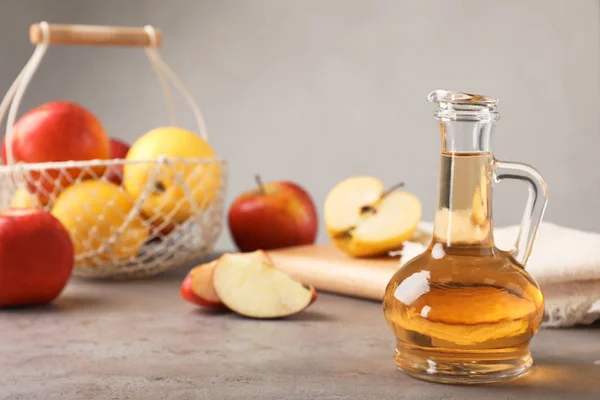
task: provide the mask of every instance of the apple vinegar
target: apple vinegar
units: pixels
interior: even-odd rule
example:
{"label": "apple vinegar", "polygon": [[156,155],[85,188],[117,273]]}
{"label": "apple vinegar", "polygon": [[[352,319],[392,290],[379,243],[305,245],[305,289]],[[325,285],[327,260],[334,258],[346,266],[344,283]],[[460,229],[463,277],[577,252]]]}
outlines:
{"label": "apple vinegar", "polygon": [[[538,177],[521,164],[497,162],[489,148],[490,122],[493,116],[486,102],[477,108],[472,104],[480,98],[470,97],[471,102],[464,105],[453,97],[445,101],[458,103],[441,107],[438,113],[443,140],[441,153],[437,208],[435,213],[433,237],[425,252],[403,265],[391,279],[386,289],[383,304],[385,318],[396,339],[395,362],[407,374],[423,379],[449,383],[479,383],[500,381],[520,376],[528,370],[532,362],[529,350],[529,342],[539,329],[543,318],[544,306],[543,296],[537,284],[524,268],[531,244],[531,235],[526,226],[520,231],[528,248],[526,252],[500,250],[494,246],[492,216],[492,185],[499,179],[518,176],[532,185]],[[534,197],[529,212],[535,214],[540,203]],[[475,96],[449,92],[453,95]]]}
{"label": "apple vinegar", "polygon": [[[489,179],[491,154],[467,154],[459,155],[441,154],[441,189],[435,219],[434,239],[425,254],[397,273],[386,292],[385,314],[404,351],[431,355],[451,349],[470,353],[473,360],[484,359],[490,349],[502,348],[508,354],[520,354],[524,345],[537,330],[542,318],[542,297],[538,287],[519,266],[514,264],[505,253],[493,247],[491,241],[489,213],[489,187],[484,183]],[[447,245],[448,238],[452,238],[452,246]]]}

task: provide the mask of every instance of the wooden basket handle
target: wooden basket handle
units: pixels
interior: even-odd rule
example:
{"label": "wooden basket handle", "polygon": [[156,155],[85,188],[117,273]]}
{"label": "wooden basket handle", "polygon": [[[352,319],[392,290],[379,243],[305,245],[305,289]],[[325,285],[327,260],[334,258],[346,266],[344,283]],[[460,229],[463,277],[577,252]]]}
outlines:
{"label": "wooden basket handle", "polygon": [[[153,44],[149,35],[144,28],[106,26],[86,25],[71,25],[49,24],[49,44],[76,45],[95,45],[118,46],[134,46],[143,47],[154,46],[159,47],[162,43],[162,32],[156,28],[156,42]],[[43,30],[40,24],[38,23],[30,26],[30,39],[33,44],[39,44],[43,43]]]}

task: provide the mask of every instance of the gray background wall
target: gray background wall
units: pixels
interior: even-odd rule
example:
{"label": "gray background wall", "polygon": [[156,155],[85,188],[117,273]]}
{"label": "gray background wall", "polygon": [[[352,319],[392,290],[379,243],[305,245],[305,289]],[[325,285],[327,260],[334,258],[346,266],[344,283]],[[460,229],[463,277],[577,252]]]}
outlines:
{"label": "gray background wall", "polygon": [[[524,161],[537,167],[548,182],[551,196],[545,220],[574,227],[600,231],[600,7],[599,1],[442,1],[254,0],[201,1],[185,0],[159,1],[4,0],[0,5],[0,92],[5,91],[34,50],[28,39],[28,24],[39,21],[120,25],[154,25],[164,30],[163,56],[192,91],[204,113],[214,148],[230,163],[230,176],[227,204],[243,190],[253,186],[253,173],[260,172],[265,180],[291,179],[308,188],[320,208],[329,189],[344,177],[369,173],[380,177],[389,185],[401,180],[422,199],[426,219],[431,219],[434,210],[438,165],[439,135],[425,96],[433,89],[442,88],[480,93],[500,98],[501,118],[495,136],[495,153],[499,159]],[[142,50],[55,47],[50,50],[25,97],[22,110],[59,98],[81,102],[101,118],[110,134],[132,141],[151,128],[169,121],[160,90]],[[502,183],[495,192],[495,217],[499,225],[519,222],[527,190],[518,183]],[[193,128],[193,118],[180,101],[183,125]],[[232,245],[226,229],[218,244],[221,249]],[[319,241],[327,240],[322,225]]]}

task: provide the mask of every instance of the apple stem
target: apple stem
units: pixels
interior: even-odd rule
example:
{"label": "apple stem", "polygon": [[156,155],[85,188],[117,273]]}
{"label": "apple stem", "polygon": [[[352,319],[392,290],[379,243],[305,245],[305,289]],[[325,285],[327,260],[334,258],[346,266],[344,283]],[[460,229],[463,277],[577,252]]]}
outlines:
{"label": "apple stem", "polygon": [[381,197],[382,198],[383,198],[391,193],[396,190],[405,186],[404,182],[399,182],[401,183],[396,184],[384,191]]}
{"label": "apple stem", "polygon": [[260,192],[262,195],[266,195],[266,191],[262,180],[260,176],[261,175],[256,174],[255,177],[256,182]]}

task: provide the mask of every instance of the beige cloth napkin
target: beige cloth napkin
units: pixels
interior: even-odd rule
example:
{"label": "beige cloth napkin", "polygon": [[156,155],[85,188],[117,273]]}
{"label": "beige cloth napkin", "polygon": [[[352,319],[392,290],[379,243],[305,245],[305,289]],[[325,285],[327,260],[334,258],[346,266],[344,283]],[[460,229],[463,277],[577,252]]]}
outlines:
{"label": "beige cloth napkin", "polygon": [[[536,279],[542,290],[545,300],[545,314],[543,327],[567,327],[579,324],[589,324],[600,318],[600,234],[572,229],[547,222],[540,225],[531,255],[525,269]],[[401,259],[402,264],[424,251],[431,237],[433,224],[425,222],[420,225],[418,240],[405,243]],[[496,247],[507,250],[513,247],[519,229],[518,225],[493,229]]]}

